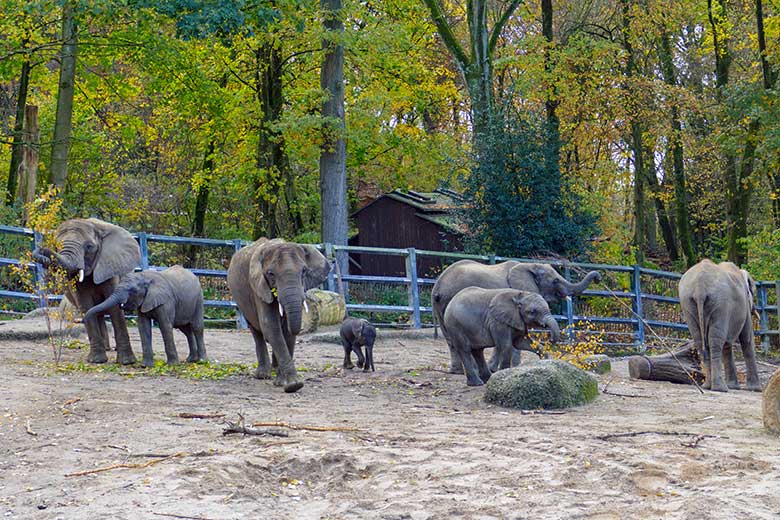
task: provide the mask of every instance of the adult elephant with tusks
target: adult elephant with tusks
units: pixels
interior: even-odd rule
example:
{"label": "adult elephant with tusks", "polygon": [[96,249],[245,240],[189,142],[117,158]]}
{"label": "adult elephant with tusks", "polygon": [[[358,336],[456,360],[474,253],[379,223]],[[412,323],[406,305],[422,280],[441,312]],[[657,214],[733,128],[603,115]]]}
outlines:
{"label": "adult elephant with tusks", "polygon": [[245,316],[255,343],[258,362],[256,377],[260,379],[270,379],[272,364],[269,360],[266,341],[272,345],[273,365],[278,370],[274,385],[283,386],[285,393],[297,392],[304,384],[298,377],[293,358],[296,337],[301,328],[302,312],[306,305],[304,297],[305,291],[318,286],[326,279],[331,267],[327,259],[313,246],[290,243],[280,239],[261,238],[235,253],[230,262],[227,279],[232,296],[239,309]]}
{"label": "adult elephant with tusks", "polygon": [[[104,301],[112,294],[120,276],[130,273],[140,263],[141,255],[139,246],[130,233],[121,227],[94,218],[86,219],[70,219],[59,225],[55,232],[55,249],[40,247],[33,252],[33,258],[47,268],[55,265],[65,270],[69,278],[75,281],[75,291],[66,290],[66,297],[83,312]],[[86,360],[91,363],[106,363],[109,344],[106,322],[103,315],[94,315],[84,321],[90,344],[90,351]],[[117,363],[132,364],[136,360],[131,348],[123,311],[117,304],[106,310],[110,315],[117,346]]]}
{"label": "adult elephant with tusks", "polygon": [[[438,278],[432,290],[432,303],[434,318],[439,324],[450,348],[451,364],[450,373],[463,373],[463,366],[456,352],[453,348],[444,318],[445,311],[453,298],[464,288],[471,286],[487,289],[499,289],[508,288],[537,293],[550,305],[564,298],[580,294],[586,290],[592,282],[601,280],[601,274],[596,271],[588,272],[579,283],[568,282],[550,264],[508,261],[493,265],[487,265],[471,260],[461,260],[446,268]],[[490,362],[491,370],[496,371],[502,362],[496,352]],[[512,364],[519,363],[519,354],[516,350],[505,353],[512,356]],[[529,349],[526,344],[522,349]]]}

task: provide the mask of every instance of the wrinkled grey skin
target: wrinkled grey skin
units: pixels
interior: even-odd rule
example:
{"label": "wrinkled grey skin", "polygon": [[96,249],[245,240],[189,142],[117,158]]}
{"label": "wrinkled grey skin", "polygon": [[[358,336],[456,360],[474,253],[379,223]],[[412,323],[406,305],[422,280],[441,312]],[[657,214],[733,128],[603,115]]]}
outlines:
{"label": "wrinkled grey skin", "polygon": [[442,323],[447,328],[449,341],[464,365],[468,386],[478,386],[484,384],[491,376],[492,371],[487,365],[484,358],[484,348],[495,347],[496,351],[494,358],[500,359],[500,368],[509,368],[511,349],[531,349],[529,343],[523,342],[530,327],[537,326],[549,328],[555,342],[560,339],[560,330],[546,302],[539,294],[511,289],[484,289],[476,287],[469,287],[460,291],[450,302],[446,309]]}
{"label": "wrinkled grey skin", "polygon": [[[374,327],[371,323],[364,319],[355,318],[351,317],[344,320],[341,325],[340,330],[340,336],[345,355],[343,365],[344,369],[352,369],[354,366],[351,361],[351,352],[356,353],[358,360],[356,365],[364,371],[374,371],[373,352],[373,347],[376,336],[376,331]],[[365,347],[365,358],[364,358],[361,347]]]}
{"label": "wrinkled grey skin", "polygon": [[[601,280],[600,272],[590,271],[579,283],[571,283],[557,273],[552,266],[545,264],[508,261],[493,265],[487,265],[470,260],[461,260],[451,265],[439,276],[432,290],[432,299],[434,318],[439,324],[450,348],[451,365],[450,373],[463,373],[463,368],[459,358],[453,350],[447,329],[443,319],[444,314],[450,302],[460,290],[470,286],[492,289],[509,288],[540,294],[550,305],[564,298],[583,293],[592,282]],[[509,351],[512,366],[518,364],[520,359],[519,352]],[[494,355],[489,365],[494,372],[502,361]]]}
{"label": "wrinkled grey skin", "polygon": [[188,362],[205,361],[203,296],[201,285],[196,275],[181,266],[177,265],[161,271],[148,271],[130,274],[123,277],[111,295],[103,302],[95,306],[86,313],[85,320],[102,314],[111,308],[118,305],[126,311],[137,311],[139,332],[143,351],[143,366],[150,367],[154,365],[152,345],[152,318],[156,321],[162,334],[168,364],[177,364],[179,360],[173,336],[173,328],[179,329],[187,338],[189,349]]}
{"label": "wrinkled grey skin", "polygon": [[[761,391],[755,354],[752,315],[754,308],[755,283],[748,273],[731,262],[716,264],[706,258],[688,270],[681,278],[678,289],[683,314],[694,342],[699,353],[705,375],[704,387],[716,391],[727,392],[729,388],[739,389],[732,347],[740,342],[747,371],[747,389],[751,391]],[[726,380],[724,382],[724,364]]]}
{"label": "wrinkled grey skin", "polygon": [[300,331],[305,291],[320,285],[326,278],[331,266],[326,258],[313,246],[288,243],[280,239],[269,240],[262,238],[235,253],[230,262],[227,280],[233,298],[241,312],[245,315],[255,342],[258,365],[256,377],[260,379],[271,378],[271,366],[265,341],[271,344],[274,366],[278,365],[275,385],[283,387],[285,392],[295,392],[304,386],[298,377],[293,360],[295,338]]}
{"label": "wrinkled grey skin", "polygon": [[[131,272],[140,262],[141,257],[139,245],[126,230],[98,219],[70,219],[60,224],[55,233],[59,251],[54,251],[46,247],[37,248],[33,253],[34,258],[45,267],[57,265],[65,269],[69,277],[75,280],[75,292],[68,291],[65,296],[83,312],[102,302],[111,295],[121,276]],[[90,351],[86,360],[91,363],[106,363],[109,340],[104,315],[96,315],[84,320],[90,344]],[[117,363],[130,365],[136,361],[130,345],[124,314],[117,304],[108,309],[116,341],[117,351]]]}

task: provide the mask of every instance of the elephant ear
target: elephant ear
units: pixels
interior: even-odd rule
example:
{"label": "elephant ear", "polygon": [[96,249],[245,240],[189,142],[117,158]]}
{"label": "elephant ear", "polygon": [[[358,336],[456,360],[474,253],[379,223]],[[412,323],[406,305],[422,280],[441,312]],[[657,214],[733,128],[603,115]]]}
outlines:
{"label": "elephant ear", "polygon": [[330,262],[314,246],[308,245],[300,245],[303,251],[305,260],[307,265],[307,269],[304,278],[304,291],[318,287],[326,280],[331,268]]}
{"label": "elephant ear", "polygon": [[87,219],[93,224],[100,239],[100,251],[93,268],[93,279],[95,284],[99,284],[115,276],[120,276],[131,272],[140,264],[141,254],[138,244],[128,231],[118,226],[96,219]]}
{"label": "elephant ear", "polygon": [[251,256],[249,269],[250,283],[256,295],[266,304],[271,304],[275,298],[271,287],[266,280],[264,269],[264,263],[266,255],[270,254],[274,243],[270,241],[258,246]]}
{"label": "elephant ear", "polygon": [[519,263],[511,268],[507,276],[507,280],[509,287],[519,290],[536,292],[540,292],[540,287],[537,281],[539,274],[539,270],[537,264],[529,264]]}
{"label": "elephant ear", "polygon": [[526,330],[526,326],[520,314],[519,302],[521,291],[503,291],[492,299],[488,307],[488,316],[495,321],[509,326],[514,329],[521,330]]}
{"label": "elephant ear", "polygon": [[145,291],[145,295],[140,310],[145,313],[150,311],[158,307],[171,300],[172,296],[171,292],[171,288],[168,283],[161,279],[150,279],[145,277],[138,285],[140,290]]}
{"label": "elephant ear", "polygon": [[352,321],[352,333],[356,339],[362,338],[363,328],[365,324],[365,321],[361,319]]}

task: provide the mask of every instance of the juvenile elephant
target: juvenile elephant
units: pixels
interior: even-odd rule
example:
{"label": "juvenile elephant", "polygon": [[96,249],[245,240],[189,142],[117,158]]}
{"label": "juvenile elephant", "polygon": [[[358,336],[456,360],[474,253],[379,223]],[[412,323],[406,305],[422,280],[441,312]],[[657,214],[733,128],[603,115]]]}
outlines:
{"label": "juvenile elephant", "polygon": [[114,306],[119,306],[127,311],[138,311],[138,325],[143,351],[143,366],[150,367],[154,365],[152,345],[152,318],[156,321],[162,334],[168,364],[176,364],[179,360],[173,336],[173,328],[179,329],[187,338],[189,349],[188,362],[206,360],[206,354],[203,335],[204,331],[204,312],[202,288],[198,279],[193,273],[179,265],[160,271],[147,271],[125,275],[113,292],[106,300],[90,309],[85,316],[85,320],[101,315]]}
{"label": "juvenile elephant", "polygon": [[[134,238],[125,229],[98,219],[70,219],[60,224],[55,233],[56,251],[45,247],[37,248],[33,253],[34,258],[45,267],[57,265],[64,269],[69,277],[75,280],[75,292],[67,291],[65,296],[83,312],[104,301],[113,291],[120,277],[133,271],[141,259],[140,249]],[[106,351],[110,348],[105,320],[102,314],[92,316],[84,321],[90,344],[90,351],[86,360],[91,363],[103,363],[107,361]],[[124,315],[119,306],[115,305],[108,309],[116,341],[118,363],[131,364],[136,361],[131,348]]]}
{"label": "juvenile elephant", "polygon": [[531,349],[529,343],[523,342],[530,326],[539,326],[548,328],[556,342],[560,339],[560,329],[546,302],[539,294],[511,289],[484,289],[476,287],[469,287],[462,290],[452,299],[445,312],[442,324],[446,326],[449,340],[464,366],[469,387],[483,385],[491,376],[491,370],[487,365],[484,358],[484,348],[495,347],[496,351],[494,358],[500,359],[500,368],[509,368],[510,354],[513,348]]}
{"label": "juvenile elephant", "polygon": [[[432,291],[432,302],[434,318],[439,323],[450,348],[451,364],[450,373],[463,373],[463,367],[452,346],[446,324],[443,319],[447,307],[458,292],[469,286],[491,289],[511,288],[540,294],[550,304],[570,296],[580,294],[586,290],[592,282],[601,280],[601,275],[596,271],[590,271],[579,283],[571,283],[557,273],[553,267],[547,264],[508,261],[493,265],[487,265],[471,260],[462,260],[453,264],[443,271],[437,280]],[[501,361],[494,352],[490,365],[494,371]],[[511,351],[506,354],[514,357],[513,361],[516,365],[519,358]]]}
{"label": "juvenile elephant", "polygon": [[258,365],[256,377],[260,379],[271,378],[271,366],[266,345],[266,340],[271,344],[275,365],[278,364],[275,384],[283,387],[285,392],[295,392],[304,386],[298,377],[293,360],[295,340],[301,328],[302,308],[305,304],[304,292],[321,284],[331,269],[328,261],[314,246],[289,243],[279,239],[261,238],[235,253],[230,262],[227,280],[233,299],[246,318],[255,342]]}
{"label": "juvenile elephant", "polygon": [[[354,366],[351,361],[351,352],[354,352],[358,358],[357,365],[365,371],[369,370],[374,371],[373,352],[373,347],[376,336],[376,331],[373,325],[365,319],[351,317],[344,320],[340,328],[340,336],[345,355],[343,366],[346,369],[352,369]],[[360,349],[365,346],[365,357]]]}
{"label": "juvenile elephant", "polygon": [[[704,387],[716,391],[728,392],[728,388],[739,389],[732,347],[738,342],[741,346],[747,373],[747,390],[761,391],[755,354],[752,315],[754,308],[755,283],[747,272],[730,262],[716,264],[706,258],[688,270],[681,278],[678,289],[683,314],[694,342],[699,352],[705,379]],[[724,384],[724,365],[727,380]]]}

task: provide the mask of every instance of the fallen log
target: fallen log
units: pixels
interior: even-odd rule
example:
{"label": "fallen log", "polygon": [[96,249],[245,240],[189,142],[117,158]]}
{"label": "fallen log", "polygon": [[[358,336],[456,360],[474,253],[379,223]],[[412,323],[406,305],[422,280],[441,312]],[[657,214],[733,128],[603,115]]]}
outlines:
{"label": "fallen log", "polygon": [[682,347],[670,353],[654,356],[631,356],[628,363],[630,377],[636,379],[660,381],[665,381],[682,384],[703,384],[704,378],[698,354],[692,342],[688,342]]}
{"label": "fallen log", "polygon": [[780,368],[774,372],[763,391],[763,418],[764,426],[771,432],[780,435]]}

